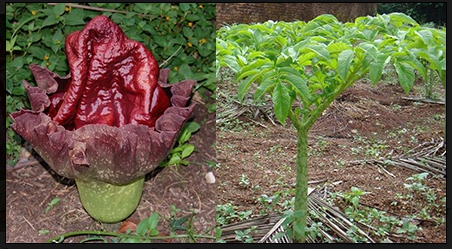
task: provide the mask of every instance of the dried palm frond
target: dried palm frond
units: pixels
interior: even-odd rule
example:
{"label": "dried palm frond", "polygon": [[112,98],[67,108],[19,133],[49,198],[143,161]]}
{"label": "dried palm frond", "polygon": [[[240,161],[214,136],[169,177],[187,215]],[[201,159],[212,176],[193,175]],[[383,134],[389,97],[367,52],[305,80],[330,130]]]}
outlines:
{"label": "dried palm frond", "polygon": [[241,102],[238,101],[235,96],[233,97],[227,95],[221,92],[217,92],[217,109],[216,116],[217,114],[216,125],[222,125],[226,123],[237,119],[244,114],[249,114],[254,118],[249,118],[247,119],[258,124],[265,127],[266,126],[256,122],[257,118],[260,114],[265,116],[269,120],[271,121],[273,125],[276,125],[273,119],[272,110],[272,106],[269,101],[258,103],[254,102],[252,98],[246,98]]}
{"label": "dried palm frond", "polygon": [[[313,227],[314,223],[321,223],[321,226],[317,226],[317,231],[313,234],[309,234],[305,240],[309,243],[333,243],[337,242],[344,243],[353,243],[357,242],[356,238],[360,238],[359,242],[367,242],[374,243],[374,240],[360,228],[361,224],[356,224],[349,220],[346,214],[339,210],[320,198],[320,194],[315,190],[311,189],[308,198],[308,206],[309,216],[307,222],[308,227]],[[261,243],[292,243],[291,238],[285,234],[285,229],[283,225],[286,218],[283,214],[273,214],[271,215],[266,215],[262,217],[227,225],[222,227],[222,234],[221,238],[227,243],[236,243],[240,242],[236,236],[236,231],[245,230],[253,226],[256,227],[251,234],[253,241]]]}
{"label": "dried palm frond", "polygon": [[[286,233],[285,235],[285,231],[282,225],[286,218],[285,217],[281,217],[281,218],[257,243],[292,243],[292,241]],[[276,239],[274,235],[279,233],[284,234],[282,237],[277,238]]]}
{"label": "dried palm frond", "polygon": [[223,240],[227,243],[235,243],[242,242],[236,239],[236,231],[245,230],[254,226],[257,228],[251,233],[253,241],[257,241],[262,238],[266,234],[268,230],[272,229],[275,224],[281,219],[281,214],[272,214],[270,215],[266,215],[262,217],[247,220],[231,224],[226,225],[221,227],[222,231],[221,237],[219,238]]}
{"label": "dried palm frond", "polygon": [[[368,163],[372,163],[380,165],[386,165],[390,164],[396,166],[403,167],[412,170],[416,172],[427,172],[435,176],[442,177],[446,178],[446,146],[442,137],[438,142],[433,139],[429,142],[425,142],[410,150],[404,155],[392,157],[391,159],[386,159],[366,160],[364,161]],[[358,163],[362,163],[364,160],[354,161],[349,163],[355,164]]]}

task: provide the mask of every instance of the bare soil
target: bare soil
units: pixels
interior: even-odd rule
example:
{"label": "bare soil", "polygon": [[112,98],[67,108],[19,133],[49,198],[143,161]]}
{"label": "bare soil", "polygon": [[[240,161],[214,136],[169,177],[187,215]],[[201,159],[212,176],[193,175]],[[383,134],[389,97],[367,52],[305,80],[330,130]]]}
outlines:
{"label": "bare soil", "polygon": [[[338,97],[316,122],[310,131],[308,145],[309,187],[326,190],[325,198],[333,202],[336,207],[342,211],[351,205],[342,198],[332,198],[334,193],[349,194],[353,186],[368,193],[361,196],[359,202],[360,209],[373,208],[402,220],[412,215],[411,223],[419,228],[413,238],[402,237],[390,237],[392,242],[446,243],[446,204],[439,201],[446,196],[446,176],[436,177],[429,173],[425,186],[435,192],[436,200],[428,200],[421,194],[415,193],[411,200],[405,197],[413,193],[405,187],[406,179],[420,172],[397,166],[372,163],[372,160],[395,157],[407,154],[413,149],[440,142],[444,136],[445,114],[445,105],[407,100],[402,97],[419,97],[423,88],[422,82],[415,82],[413,89],[407,96],[398,84],[378,84],[374,86],[362,81],[349,88]],[[231,219],[230,223],[262,216],[264,214],[282,212],[288,208],[283,203],[292,199],[295,184],[296,170],[297,134],[290,122],[283,126],[271,116],[271,100],[265,104],[258,106],[249,103],[246,110],[237,108],[238,115],[235,119],[223,120],[221,126],[217,124],[217,158],[218,162],[217,177],[219,181],[218,194],[218,205],[232,204],[235,214],[252,210],[248,217]],[[228,98],[237,94],[232,82],[225,81],[219,84],[217,103],[217,118],[224,112],[235,108],[238,104]],[[271,211],[258,200],[264,194],[271,197],[279,192],[282,197]],[[419,214],[425,206],[429,217]],[[382,243],[385,239],[380,237],[377,241]],[[445,96],[443,91],[439,96]]]}
{"label": "bare soil", "polygon": [[[132,227],[155,212],[159,213],[159,222],[157,228],[160,236],[167,236],[171,234],[202,234],[214,236],[216,198],[217,188],[216,184],[207,183],[204,175],[213,170],[210,162],[215,160],[215,113],[210,113],[201,97],[197,96],[195,109],[191,121],[197,122],[202,127],[191,138],[189,143],[195,145],[195,150],[187,159],[190,164],[176,168],[165,168],[148,175],[141,200],[135,212],[123,222],[108,224],[97,222],[87,214],[81,203],[73,180],[60,177],[47,167],[45,162],[35,163],[35,160],[40,160],[39,156],[33,154],[28,158],[30,166],[12,169],[6,173],[6,243],[43,243],[54,237],[70,232],[85,231],[98,231],[121,232],[121,226],[127,225]],[[77,243],[91,237],[83,235],[67,237],[62,243]],[[168,239],[151,241],[159,243],[194,242],[185,238]],[[185,217],[188,219],[180,225],[185,228],[172,231],[172,223]],[[195,242],[214,242],[214,240],[207,238],[197,238]],[[108,243],[117,237],[104,236]],[[61,200],[52,207],[51,202],[57,198]],[[26,161],[21,165],[27,165]]]}

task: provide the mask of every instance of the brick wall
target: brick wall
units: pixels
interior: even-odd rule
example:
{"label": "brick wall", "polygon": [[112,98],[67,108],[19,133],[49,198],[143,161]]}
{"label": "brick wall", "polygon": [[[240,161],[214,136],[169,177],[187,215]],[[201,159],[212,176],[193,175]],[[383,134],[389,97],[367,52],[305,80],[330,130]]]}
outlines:
{"label": "brick wall", "polygon": [[378,4],[376,3],[216,3],[216,25],[217,29],[221,27],[222,24],[247,23],[253,23],[264,22],[268,20],[279,21],[286,21],[288,22],[297,20],[306,21],[306,22],[321,14],[333,14],[338,20],[343,22],[352,21],[359,16],[374,15],[376,12]]}

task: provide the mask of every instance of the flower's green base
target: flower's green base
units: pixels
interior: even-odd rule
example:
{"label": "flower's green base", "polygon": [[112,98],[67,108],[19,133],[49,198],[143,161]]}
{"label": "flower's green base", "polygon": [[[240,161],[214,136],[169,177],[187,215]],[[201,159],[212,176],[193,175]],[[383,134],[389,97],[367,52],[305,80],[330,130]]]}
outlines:
{"label": "flower's green base", "polygon": [[75,179],[80,199],[85,209],[91,217],[98,221],[108,223],[116,223],[126,218],[134,212],[141,198],[145,177],[143,176],[128,184],[124,185],[115,185],[99,181],[84,181],[79,179]]}

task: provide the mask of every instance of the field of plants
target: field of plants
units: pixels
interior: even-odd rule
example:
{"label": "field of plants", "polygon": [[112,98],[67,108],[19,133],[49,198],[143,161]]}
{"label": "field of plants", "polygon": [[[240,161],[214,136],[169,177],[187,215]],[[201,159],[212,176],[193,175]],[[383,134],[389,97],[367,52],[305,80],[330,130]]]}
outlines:
{"label": "field of plants", "polygon": [[[305,242],[308,237],[322,237],[322,233],[308,234],[313,228],[306,225],[309,219],[308,204],[308,174],[317,156],[310,155],[312,148],[308,145],[311,128],[326,115],[337,99],[345,98],[344,94],[353,89],[358,81],[367,80],[370,85],[376,88],[382,79],[390,76],[407,97],[418,78],[426,89],[424,97],[432,98],[430,87],[443,88],[443,94],[441,98],[444,102],[446,78],[446,29],[438,29],[420,25],[410,17],[399,12],[381,15],[361,17],[350,23],[340,23],[333,15],[324,14],[308,22],[299,21],[290,23],[269,21],[261,24],[240,24],[223,27],[217,32],[217,78],[232,75],[231,79],[223,81],[222,87],[238,90],[222,93],[226,100],[236,95],[238,103],[256,107],[255,116],[261,111],[273,122],[284,127],[288,125],[295,129],[295,158],[286,158],[297,167],[292,168],[294,176],[293,207],[284,212],[282,226],[286,232],[277,235],[286,234],[296,242]],[[353,186],[350,193],[344,196],[345,200],[358,207],[359,197],[366,193]],[[218,118],[225,117],[236,118],[247,110],[242,109],[240,112],[228,111],[217,113]],[[394,156],[390,154],[365,154],[372,159],[379,159]],[[285,155],[274,161],[276,164],[285,157],[286,150],[281,148],[273,153]],[[242,185],[246,184],[248,175],[242,174]],[[402,223],[400,229],[408,229],[408,222]],[[224,118],[222,122],[230,125],[231,119]],[[368,123],[367,130],[372,130],[374,123]],[[378,122],[384,122],[387,117],[383,115]],[[227,141],[231,141],[230,135],[224,135]],[[352,129],[356,136],[361,130]],[[273,133],[280,135],[278,129],[273,129]],[[387,75],[390,67],[393,71],[392,75]],[[224,110],[232,110],[232,106],[226,106]],[[442,129],[445,137],[445,119]],[[256,165],[260,165],[259,160],[253,160]],[[405,231],[414,235],[415,230]],[[385,232],[391,233],[395,226]],[[357,99],[364,97],[356,94]],[[259,199],[264,205],[266,200]],[[371,241],[368,237],[362,241]],[[357,154],[360,149],[354,148]],[[216,143],[221,144],[221,138]],[[384,138],[384,143],[390,142]],[[346,96],[356,95],[352,93]]]}

